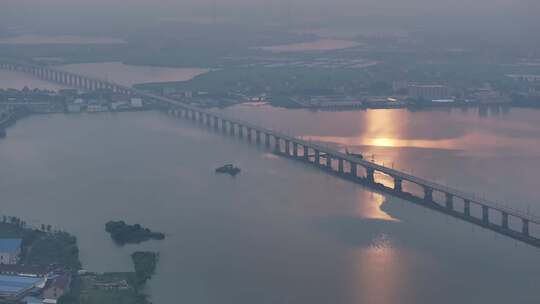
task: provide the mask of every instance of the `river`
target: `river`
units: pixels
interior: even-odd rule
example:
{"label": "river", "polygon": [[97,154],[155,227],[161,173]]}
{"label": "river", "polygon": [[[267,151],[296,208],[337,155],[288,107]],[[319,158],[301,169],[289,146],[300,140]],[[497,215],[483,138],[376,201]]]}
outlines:
{"label": "river", "polygon": [[[539,250],[398,199],[384,196],[347,181],[341,180],[298,162],[274,156],[263,149],[207,130],[156,112],[34,116],[22,120],[8,130],[8,137],[0,142],[0,190],[2,201],[0,212],[25,218],[34,224],[48,223],[76,234],[79,238],[84,268],[97,271],[131,270],[129,253],[141,249],[158,250],[161,254],[160,266],[148,289],[154,303],[376,303],[380,304],[453,303],[538,303],[537,280],[540,274]],[[540,111],[513,109],[505,111],[445,111],[411,112],[404,110],[317,112],[242,105],[225,110],[229,114],[283,130],[299,136],[374,155],[375,159],[444,182],[483,192],[495,199],[514,198],[507,202],[539,212],[536,165],[539,161]],[[166,240],[119,248],[113,244],[104,230],[105,221],[121,219],[167,233]],[[239,165],[243,172],[235,178],[215,175],[212,169],[229,161]]]}

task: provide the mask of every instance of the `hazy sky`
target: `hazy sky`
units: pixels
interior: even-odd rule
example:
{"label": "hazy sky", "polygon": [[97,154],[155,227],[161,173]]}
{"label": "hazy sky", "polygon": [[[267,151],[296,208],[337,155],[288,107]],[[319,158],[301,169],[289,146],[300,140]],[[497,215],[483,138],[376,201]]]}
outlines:
{"label": "hazy sky", "polygon": [[336,22],[344,19],[362,22],[366,16],[381,23],[394,23],[404,17],[418,26],[430,27],[439,23],[462,25],[482,28],[511,26],[524,29],[540,26],[540,0],[0,0],[0,21],[0,25],[10,23],[42,25],[55,24],[73,25],[79,21],[90,25],[94,22],[103,22],[113,19],[116,23],[135,20],[141,23],[164,19],[198,19],[211,18],[213,3],[217,3],[218,19],[237,22],[286,23],[291,18],[296,25],[316,21]]}
{"label": "hazy sky", "polygon": [[533,0],[1,0],[0,6],[22,11],[23,10],[37,14],[60,12],[78,12],[102,10],[107,8],[119,12],[123,10],[130,12],[159,12],[165,14],[171,14],[188,15],[195,12],[199,13],[211,9],[212,3],[216,1],[220,10],[224,13],[229,14],[236,12],[240,14],[261,13],[281,10],[286,11],[288,7],[292,6],[295,12],[305,16],[320,17],[324,14],[341,15],[354,15],[359,16],[373,12],[385,12],[391,15],[412,14],[461,14],[500,15],[511,13],[538,13],[540,0]]}

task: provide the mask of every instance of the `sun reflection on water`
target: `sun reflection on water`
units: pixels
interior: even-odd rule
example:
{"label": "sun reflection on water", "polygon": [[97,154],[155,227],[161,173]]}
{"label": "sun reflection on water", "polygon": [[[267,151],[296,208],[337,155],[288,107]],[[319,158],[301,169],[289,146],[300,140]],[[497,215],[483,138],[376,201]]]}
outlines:
{"label": "sun reflection on water", "polygon": [[390,221],[399,221],[399,219],[393,217],[382,210],[381,208],[385,200],[384,196],[380,194],[371,192],[364,192],[363,196],[359,198],[357,205],[356,214],[362,218],[373,219],[385,220]]}

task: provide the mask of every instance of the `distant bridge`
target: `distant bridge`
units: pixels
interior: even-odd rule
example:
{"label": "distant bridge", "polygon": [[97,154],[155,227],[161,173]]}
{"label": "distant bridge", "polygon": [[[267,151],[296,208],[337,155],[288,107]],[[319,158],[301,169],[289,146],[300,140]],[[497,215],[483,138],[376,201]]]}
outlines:
{"label": "distant bridge", "polygon": [[[236,119],[225,115],[190,105],[179,101],[149,93],[108,81],[76,74],[48,67],[18,62],[0,62],[0,68],[28,73],[45,80],[85,90],[108,89],[121,94],[142,97],[150,101],[166,105],[172,115],[190,120],[230,135],[246,139],[259,145],[263,144],[277,154],[305,162],[341,177],[379,190],[423,206],[452,216],[536,247],[540,249],[540,239],[537,233],[531,233],[531,224],[540,229],[540,219],[534,216],[449,187],[371,162],[279,132]],[[390,177],[394,181],[391,188],[376,181],[376,172]],[[403,183],[415,185],[423,191],[422,197],[404,191]],[[434,193],[441,193],[444,197],[444,203],[438,203],[434,198]],[[499,220],[495,222],[492,218],[496,216]],[[458,202],[461,208],[457,208]]]}

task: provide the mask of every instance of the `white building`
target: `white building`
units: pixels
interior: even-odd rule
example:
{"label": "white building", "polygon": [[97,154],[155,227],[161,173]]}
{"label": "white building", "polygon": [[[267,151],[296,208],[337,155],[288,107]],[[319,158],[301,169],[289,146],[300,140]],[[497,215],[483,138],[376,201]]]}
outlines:
{"label": "white building", "polygon": [[136,108],[140,108],[143,107],[143,102],[141,98],[131,98],[131,106]]}

